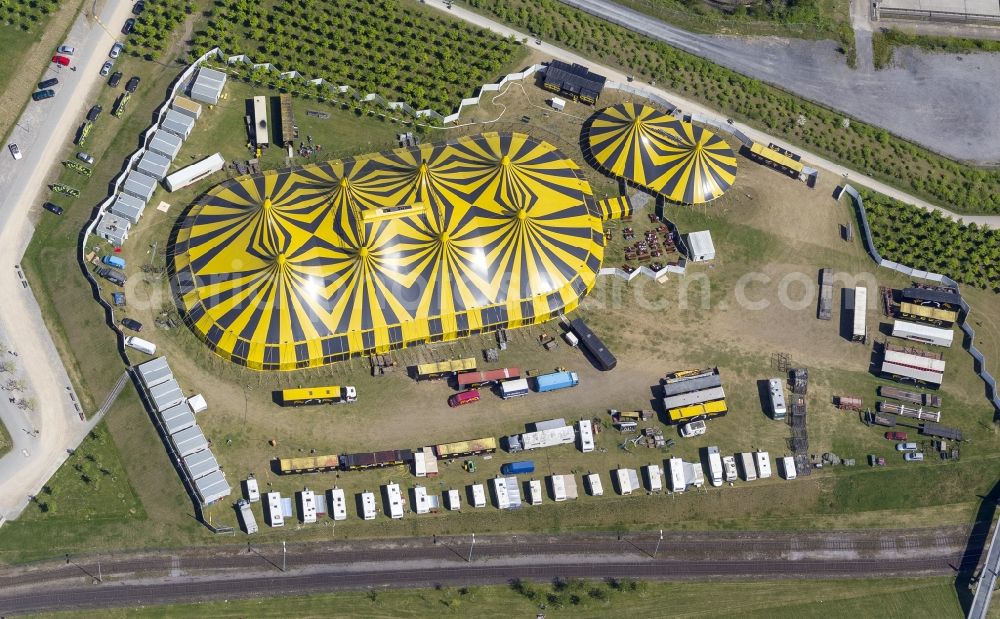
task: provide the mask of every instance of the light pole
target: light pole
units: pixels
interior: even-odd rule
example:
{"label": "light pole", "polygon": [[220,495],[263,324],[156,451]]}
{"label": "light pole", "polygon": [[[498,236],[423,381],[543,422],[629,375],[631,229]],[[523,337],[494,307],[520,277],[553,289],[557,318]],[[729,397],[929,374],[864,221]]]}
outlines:
{"label": "light pole", "polygon": [[475,535],[473,532],[472,537],[472,541],[470,547],[469,558],[468,556],[467,562],[471,562],[474,548],[475,544]]}
{"label": "light pole", "polygon": [[659,536],[653,555],[653,558],[655,558],[658,552],[658,547],[659,549],[660,544],[663,540],[663,531],[661,528]]}
{"label": "light pole", "polygon": [[282,572],[286,572],[286,543],[283,539],[282,544],[283,548],[282,561]]}

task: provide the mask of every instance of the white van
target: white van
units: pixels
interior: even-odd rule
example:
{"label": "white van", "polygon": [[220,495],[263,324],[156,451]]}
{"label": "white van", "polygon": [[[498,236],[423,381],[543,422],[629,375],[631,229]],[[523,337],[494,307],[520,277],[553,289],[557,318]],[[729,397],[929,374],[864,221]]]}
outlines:
{"label": "white van", "polygon": [[124,340],[125,345],[149,355],[154,355],[156,351],[156,345],[150,342],[135,336],[127,336]]}

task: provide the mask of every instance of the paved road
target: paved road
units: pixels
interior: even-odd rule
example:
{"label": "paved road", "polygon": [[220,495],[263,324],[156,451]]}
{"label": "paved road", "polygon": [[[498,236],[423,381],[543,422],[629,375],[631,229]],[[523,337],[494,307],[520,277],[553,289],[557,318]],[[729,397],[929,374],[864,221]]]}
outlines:
{"label": "paved road", "polygon": [[[855,184],[859,184],[906,203],[928,210],[938,210],[948,217],[1000,229],[1000,215],[960,215],[902,191],[815,154],[751,127],[736,123],[737,127],[752,139],[766,143],[773,143],[802,155],[803,159],[812,166],[840,176],[846,176]],[[596,63],[592,60],[543,41],[539,44],[529,38],[529,46],[557,59],[588,65],[612,81],[626,84],[627,76],[618,70]],[[448,10],[443,0],[430,0],[427,5],[449,13],[461,19],[505,36],[513,36],[519,40],[529,37],[526,33],[518,31],[484,16],[454,5]],[[687,112],[692,112],[724,119],[727,113],[715,110],[666,90],[646,84],[633,83],[632,85],[667,99]]]}
{"label": "paved road", "polygon": [[[1000,75],[1000,54],[971,54],[958,61],[951,54],[928,54],[909,48],[896,52],[897,67],[880,71],[850,69],[837,51],[836,42],[762,37],[750,38],[693,34],[608,0],[560,0],[565,3],[729,68],[845,112],[953,158],[984,163],[1000,163],[1000,115],[996,111],[996,85]],[[870,52],[862,52],[861,61],[870,68]],[[871,34],[861,30],[863,44]]]}
{"label": "paved road", "polygon": [[[850,576],[951,575],[967,551],[969,528],[947,527],[940,529],[806,533],[758,533],[752,532],[668,533],[657,551],[655,534],[629,534],[625,539],[595,535],[479,537],[469,564],[469,539],[456,537],[347,543],[323,542],[288,546],[287,571],[282,571],[281,546],[217,549],[194,548],[161,555],[134,555],[102,560],[99,583],[96,557],[83,557],[41,565],[6,569],[2,574],[5,586],[0,592],[0,609],[13,614],[80,608],[151,605],[211,599],[289,595],[311,592],[379,587],[501,583],[517,578],[545,581],[555,578],[641,577],[668,580],[704,579],[710,577],[741,578],[820,578]],[[978,556],[983,540],[973,540],[970,553]]]}
{"label": "paved road", "polygon": [[[78,71],[52,67],[46,77],[55,76],[60,80],[55,99],[29,105],[11,135],[11,141],[18,144],[23,154],[23,160],[13,161],[6,149],[0,155],[0,290],[4,290],[4,300],[0,307],[0,341],[15,352],[20,374],[26,378],[28,390],[36,403],[35,411],[26,417],[10,407],[7,398],[0,398],[0,418],[8,428],[14,442],[14,450],[0,461],[0,517],[14,519],[66,458],[68,449],[76,447],[93,425],[82,421],[71,397],[70,381],[30,289],[23,286],[18,265],[34,231],[33,219],[55,216],[42,212],[38,205],[53,166],[58,165],[64,148],[82,117],[94,90],[103,82],[98,73],[115,38],[111,33],[119,31],[131,8],[130,2],[113,1],[98,10],[100,24],[82,14],[71,30],[67,43],[77,48],[73,64]],[[27,426],[39,433],[34,437],[21,429]]]}

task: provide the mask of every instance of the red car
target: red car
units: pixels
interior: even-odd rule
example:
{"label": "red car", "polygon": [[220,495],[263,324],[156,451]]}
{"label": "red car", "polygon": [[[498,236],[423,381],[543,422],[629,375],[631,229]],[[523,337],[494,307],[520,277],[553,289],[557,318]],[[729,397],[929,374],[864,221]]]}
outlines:
{"label": "red car", "polygon": [[885,438],[889,440],[900,441],[907,441],[907,432],[885,432]]}
{"label": "red car", "polygon": [[62,66],[69,66],[70,62],[71,62],[69,58],[65,56],[60,55],[53,56],[51,61],[58,64]]}

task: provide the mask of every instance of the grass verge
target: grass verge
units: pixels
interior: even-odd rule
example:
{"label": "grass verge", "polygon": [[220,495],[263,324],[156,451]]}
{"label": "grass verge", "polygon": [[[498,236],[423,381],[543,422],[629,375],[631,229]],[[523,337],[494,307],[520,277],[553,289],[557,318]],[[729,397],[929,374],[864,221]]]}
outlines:
{"label": "grass verge", "polygon": [[[367,592],[353,592],[152,607],[102,610],[103,617],[216,617],[389,617],[466,616],[471,613],[483,619],[531,616],[540,612],[551,618],[597,619],[616,614],[650,617],[713,617],[737,615],[750,618],[799,619],[862,616],[901,617],[943,619],[963,616],[951,578],[908,578],[902,579],[760,581],[756,582],[666,583],[625,580],[602,582],[576,580],[539,583],[516,581],[507,586],[455,587],[442,586],[434,589],[373,589]],[[44,615],[52,618],[85,617],[84,611]]]}

